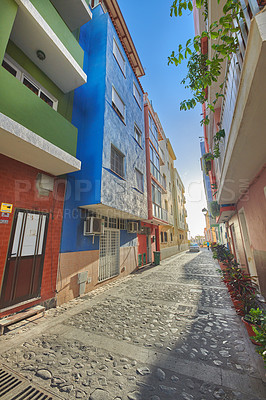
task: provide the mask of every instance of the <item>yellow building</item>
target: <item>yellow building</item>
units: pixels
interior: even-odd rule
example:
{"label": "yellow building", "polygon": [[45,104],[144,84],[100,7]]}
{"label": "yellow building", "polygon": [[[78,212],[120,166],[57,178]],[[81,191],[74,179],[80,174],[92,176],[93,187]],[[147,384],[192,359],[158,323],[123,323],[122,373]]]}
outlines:
{"label": "yellow building", "polygon": [[165,190],[162,194],[162,205],[164,216],[165,214],[164,220],[169,223],[160,225],[160,243],[161,259],[164,259],[188,248],[187,232],[188,228],[186,221],[187,213],[185,206],[184,186],[178,173],[174,165],[176,158],[174,151],[168,138],[166,137],[157,115],[158,120],[157,121],[160,127],[163,138],[159,143],[159,150],[161,162],[161,170],[163,186]]}

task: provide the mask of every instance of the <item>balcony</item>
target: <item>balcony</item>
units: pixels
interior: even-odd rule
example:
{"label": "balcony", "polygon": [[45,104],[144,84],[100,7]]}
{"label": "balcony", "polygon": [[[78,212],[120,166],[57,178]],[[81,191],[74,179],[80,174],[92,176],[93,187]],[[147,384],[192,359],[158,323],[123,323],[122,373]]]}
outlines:
{"label": "balcony", "polygon": [[[71,91],[85,83],[87,79],[86,75],[82,69],[84,53],[73,35],[49,0],[35,1],[37,0],[16,0],[19,6],[11,34],[10,38],[64,93]],[[41,50],[46,58],[42,60],[37,57],[36,50]],[[64,3],[72,3],[68,1]]]}
{"label": "balcony", "polygon": [[91,20],[92,16],[91,10],[85,0],[74,0],[70,1],[60,0],[51,0],[51,2],[54,6],[71,31],[73,31],[79,28],[90,20]]}
{"label": "balcony", "polygon": [[172,215],[168,213],[168,211],[157,205],[153,203],[152,205],[153,217],[161,220],[161,224],[164,225],[174,225],[174,220]]}
{"label": "balcony", "polygon": [[80,169],[80,162],[75,158],[76,154],[77,136],[77,128],[54,110],[2,67],[0,67],[0,125],[1,153],[5,155],[54,175],[59,175],[75,171]]}
{"label": "balcony", "polygon": [[[256,0],[249,0],[249,9],[253,16],[252,21],[247,13],[246,4],[243,0],[243,9],[248,29],[245,36],[244,26],[239,38],[240,48],[240,53],[232,58],[231,62],[227,66],[225,96],[221,110],[221,126],[225,131],[226,136],[221,147],[221,156],[216,163],[217,177],[219,182],[217,195],[217,199],[220,204],[227,204],[236,203],[240,197],[248,188],[265,163],[265,153],[266,143],[265,126],[266,104],[265,98],[266,88],[265,72],[266,68],[266,12],[256,14],[259,10]],[[244,56],[244,62],[240,61]]]}

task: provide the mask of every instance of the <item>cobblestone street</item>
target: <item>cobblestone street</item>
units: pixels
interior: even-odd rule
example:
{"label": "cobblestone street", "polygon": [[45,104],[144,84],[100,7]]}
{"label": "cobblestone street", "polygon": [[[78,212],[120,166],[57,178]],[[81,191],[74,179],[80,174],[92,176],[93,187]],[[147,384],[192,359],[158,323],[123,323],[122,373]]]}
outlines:
{"label": "cobblestone street", "polygon": [[185,252],[164,261],[159,266],[140,271],[121,280],[114,282],[56,309],[47,310],[45,317],[27,324],[23,323],[0,338],[0,362],[23,375],[35,384],[48,389],[65,399],[110,400],[212,400],[216,399],[231,400],[262,400],[266,398],[265,381],[265,372],[261,358],[256,354],[254,345],[250,342],[244,326],[236,314],[226,287],[221,281],[217,264],[212,258],[212,254],[205,249],[198,254]]}

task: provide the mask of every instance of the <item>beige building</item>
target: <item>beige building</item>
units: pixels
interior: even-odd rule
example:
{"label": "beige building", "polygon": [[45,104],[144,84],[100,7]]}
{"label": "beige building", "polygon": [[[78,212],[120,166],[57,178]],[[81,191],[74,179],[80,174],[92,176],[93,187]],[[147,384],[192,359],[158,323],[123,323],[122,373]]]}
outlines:
{"label": "beige building", "polygon": [[162,194],[162,206],[165,216],[164,220],[168,222],[167,224],[160,225],[160,243],[161,259],[164,259],[188,248],[187,233],[188,229],[186,221],[187,214],[185,206],[184,186],[178,173],[174,165],[174,161],[176,160],[176,156],[169,140],[166,136],[157,115],[157,124],[158,122],[163,139],[159,143],[159,150],[161,162],[160,170],[162,175],[163,186],[165,190]]}

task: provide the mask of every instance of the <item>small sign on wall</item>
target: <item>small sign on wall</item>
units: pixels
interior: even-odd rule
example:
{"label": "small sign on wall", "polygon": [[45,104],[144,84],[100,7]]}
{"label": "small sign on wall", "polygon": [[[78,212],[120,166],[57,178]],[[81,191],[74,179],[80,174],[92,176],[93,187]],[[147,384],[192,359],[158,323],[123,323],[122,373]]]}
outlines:
{"label": "small sign on wall", "polygon": [[1,207],[0,211],[3,213],[10,213],[12,212],[13,204],[5,203],[1,203]]}
{"label": "small sign on wall", "polygon": [[1,212],[0,219],[0,224],[8,224],[9,220],[10,214],[9,212]]}

